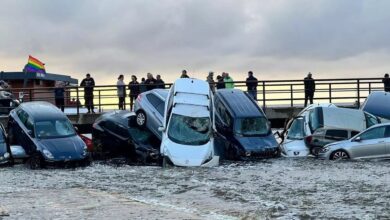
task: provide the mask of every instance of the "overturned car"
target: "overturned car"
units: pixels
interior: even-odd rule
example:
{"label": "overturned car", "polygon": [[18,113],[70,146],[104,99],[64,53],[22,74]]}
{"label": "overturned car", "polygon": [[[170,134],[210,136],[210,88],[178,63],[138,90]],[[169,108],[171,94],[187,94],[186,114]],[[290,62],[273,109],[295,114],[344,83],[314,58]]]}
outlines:
{"label": "overturned car", "polygon": [[332,104],[310,105],[299,113],[298,116],[290,120],[285,129],[282,135],[283,140],[281,146],[283,156],[290,157],[302,157],[311,154],[316,156],[324,145],[335,142],[348,139],[360,132],[380,122],[378,118],[368,113],[361,110],[343,108],[339,108]]}

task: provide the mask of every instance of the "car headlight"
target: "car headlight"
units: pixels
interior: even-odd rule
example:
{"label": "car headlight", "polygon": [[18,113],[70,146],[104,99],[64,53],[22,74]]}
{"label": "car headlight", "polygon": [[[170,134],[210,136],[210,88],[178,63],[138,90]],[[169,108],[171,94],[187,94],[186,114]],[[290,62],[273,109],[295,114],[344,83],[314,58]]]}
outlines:
{"label": "car headlight", "polygon": [[4,158],[7,159],[11,156],[10,155],[7,151],[4,155]]}
{"label": "car headlight", "polygon": [[321,153],[325,153],[329,151],[330,149],[330,147],[328,146],[323,147],[320,151]]}
{"label": "car headlight", "polygon": [[54,157],[50,151],[46,149],[42,149],[44,150],[42,151],[45,156],[50,159],[54,159]]}
{"label": "car headlight", "polygon": [[87,155],[88,151],[86,144],[85,146],[84,144],[83,151],[82,155],[85,156]]}

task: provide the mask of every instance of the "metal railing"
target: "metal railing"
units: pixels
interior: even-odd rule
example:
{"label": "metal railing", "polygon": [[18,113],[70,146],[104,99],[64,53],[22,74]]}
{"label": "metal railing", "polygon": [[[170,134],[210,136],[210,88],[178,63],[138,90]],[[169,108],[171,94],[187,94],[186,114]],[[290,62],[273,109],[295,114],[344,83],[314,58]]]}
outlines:
{"label": "metal railing", "polygon": [[[351,105],[358,107],[372,91],[382,91],[383,87],[382,78],[345,78],[341,79],[316,79],[316,88],[314,96],[314,103],[326,102],[338,104]],[[265,81],[258,81],[257,92],[257,102],[265,108],[273,106],[299,107],[303,106],[304,100],[304,84],[303,80],[269,80]],[[94,86],[93,99],[95,109],[99,112],[110,110],[118,109],[117,85],[101,85],[99,86]],[[19,94],[23,94],[23,102],[34,101],[47,101],[55,103],[54,88],[14,88],[8,89],[17,99]],[[84,103],[85,99],[84,88],[75,86],[65,87],[65,108],[73,108],[76,114],[80,114],[85,107]],[[234,81],[235,88],[246,91],[246,81]],[[128,87],[126,87],[125,109],[131,109]],[[164,85],[167,89],[173,84],[169,83]],[[13,108],[8,106],[1,107],[2,108]]]}

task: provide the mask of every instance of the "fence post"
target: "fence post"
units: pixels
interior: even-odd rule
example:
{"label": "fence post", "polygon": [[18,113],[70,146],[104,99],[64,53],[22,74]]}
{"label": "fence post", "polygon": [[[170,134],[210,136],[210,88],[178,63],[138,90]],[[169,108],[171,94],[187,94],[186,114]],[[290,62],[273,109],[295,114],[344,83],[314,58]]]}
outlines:
{"label": "fence post", "polygon": [[290,99],[291,103],[291,107],[293,107],[293,86],[294,85],[290,84],[290,95],[291,101]]}
{"label": "fence post", "polygon": [[77,116],[79,116],[79,110],[80,106],[79,105],[80,101],[79,96],[79,89],[80,88],[76,87],[76,98],[77,96],[76,101],[77,104],[76,105],[77,112]]}
{"label": "fence post", "polygon": [[360,108],[360,81],[361,80],[357,79],[357,107]]}
{"label": "fence post", "polygon": [[329,85],[329,103],[332,103],[332,87],[330,82]]}
{"label": "fence post", "polygon": [[263,107],[264,111],[266,107],[266,101],[265,94],[266,96],[265,91],[265,81],[262,82],[262,86],[263,100]]}
{"label": "fence post", "polygon": [[369,82],[369,95],[371,92],[371,82]]}
{"label": "fence post", "polygon": [[99,113],[101,113],[101,92],[102,91],[98,90],[99,104]]}

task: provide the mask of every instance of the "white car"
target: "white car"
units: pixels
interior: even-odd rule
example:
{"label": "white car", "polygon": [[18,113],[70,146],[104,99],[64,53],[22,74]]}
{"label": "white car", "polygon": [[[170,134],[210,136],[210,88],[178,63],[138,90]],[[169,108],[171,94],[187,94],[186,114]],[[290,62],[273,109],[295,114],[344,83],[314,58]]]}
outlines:
{"label": "white car", "polygon": [[364,130],[373,125],[379,122],[376,117],[361,110],[342,108],[338,108],[332,104],[322,104],[320,105],[317,104],[309,106],[299,113],[297,117],[293,118],[288,125],[286,137],[281,145],[282,155],[288,157],[304,157],[310,154],[310,149],[304,139],[310,137],[318,131],[325,132],[328,130],[351,130],[359,132]]}
{"label": "white car", "polygon": [[215,156],[214,145],[214,139],[213,135],[215,128],[213,102],[213,95],[207,82],[201,80],[186,78],[176,80],[170,89],[165,105],[163,126],[158,129],[162,132],[162,141],[160,151],[162,158],[162,165],[165,166],[171,164],[178,166],[215,166],[219,164],[219,156]]}

